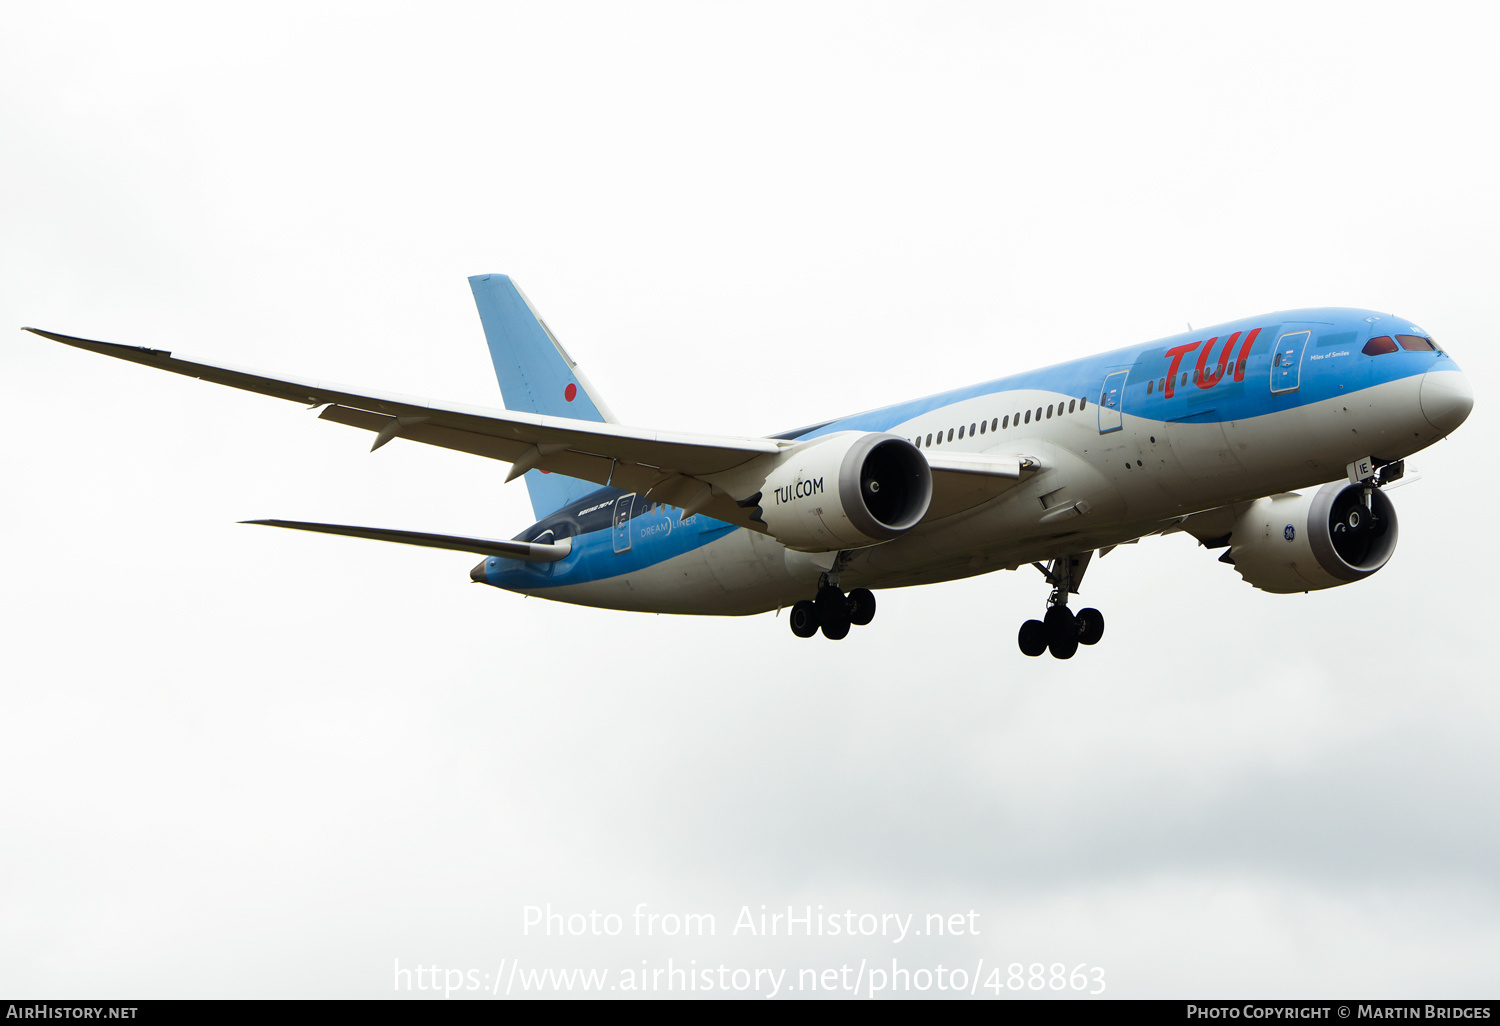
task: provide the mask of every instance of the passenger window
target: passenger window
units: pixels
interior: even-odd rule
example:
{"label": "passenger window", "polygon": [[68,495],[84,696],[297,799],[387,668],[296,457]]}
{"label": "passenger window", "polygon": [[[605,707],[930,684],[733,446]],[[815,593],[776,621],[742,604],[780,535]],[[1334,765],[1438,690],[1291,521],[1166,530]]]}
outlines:
{"label": "passenger window", "polygon": [[961,441],[964,437],[964,429],[962,425],[958,429],[958,437]]}
{"label": "passenger window", "polygon": [[1010,418],[1008,414],[1003,420],[1002,424],[1002,428],[1008,429]]}
{"label": "passenger window", "polygon": [[1402,348],[1411,351],[1431,351],[1436,349],[1430,339],[1418,336],[1400,334],[1395,337]]}
{"label": "passenger window", "polygon": [[1038,407],[1036,410],[1036,418],[1039,422],[1042,418],[1042,408]]}
{"label": "passenger window", "polygon": [[929,433],[926,437],[926,446],[931,447],[933,443],[933,436]]}
{"label": "passenger window", "polygon": [[1051,419],[1053,414],[1053,407],[1050,403],[1046,409],[1046,415],[1047,419]]}
{"label": "passenger window", "polygon": [[1154,387],[1155,383],[1153,379],[1153,381],[1148,381],[1148,397],[1154,393]]}
{"label": "passenger window", "polygon": [[1158,383],[1158,390],[1164,392],[1166,385],[1164,376]]}
{"label": "passenger window", "polygon": [[1397,346],[1394,340],[1389,336],[1378,336],[1370,339],[1363,348],[1362,352],[1366,355],[1380,355],[1397,351]]}
{"label": "passenger window", "polygon": [[999,430],[1000,426],[1000,418],[994,418],[991,423],[991,431]]}
{"label": "passenger window", "polygon": [[943,442],[943,434],[940,430],[936,436],[936,444],[940,446]]}
{"label": "passenger window", "polygon": [[952,442],[954,438],[954,429],[950,428],[947,433],[947,441]]}
{"label": "passenger window", "polygon": [[1025,416],[1025,423],[1029,424],[1031,419],[1031,410],[1027,410]]}
{"label": "passenger window", "polygon": [[1075,412],[1076,406],[1076,400],[1070,400],[1068,411],[1070,414]]}
{"label": "passenger window", "polygon": [[975,432],[975,425],[971,423],[970,428],[970,436],[972,437]]}
{"label": "passenger window", "polygon": [[1087,402],[1086,397],[1081,397],[1079,400],[1079,409],[1080,411],[1084,409]]}

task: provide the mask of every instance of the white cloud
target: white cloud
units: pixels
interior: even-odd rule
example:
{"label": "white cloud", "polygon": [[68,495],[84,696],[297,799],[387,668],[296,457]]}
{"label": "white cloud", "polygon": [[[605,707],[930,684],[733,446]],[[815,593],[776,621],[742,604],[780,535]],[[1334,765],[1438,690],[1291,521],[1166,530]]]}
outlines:
{"label": "white cloud", "polygon": [[464,276],[513,273],[626,420],[690,429],[766,432],[1266,309],[1361,304],[1416,317],[1454,351],[1479,393],[1470,423],[1417,460],[1427,479],[1394,495],[1405,529],[1393,564],[1362,585],[1306,597],[1263,596],[1184,537],[1148,540],[1093,564],[1084,596],[1110,619],[1105,643],[1066,664],[1022,659],[1012,635],[1046,598],[1033,570],[883,595],[877,624],[840,645],[796,642],[780,621],[651,617],[563,607],[469,587],[467,557],[240,527],[242,518],[290,516],[481,534],[520,530],[530,506],[493,465],[398,444],[381,449],[284,404],[117,365],[22,335],[0,347],[7,424],[3,626],[0,961],[13,991],[60,995],[385,996],[394,959],[493,971],[499,960],[623,966],[670,956],[801,968],[891,954],[873,942],[524,938],[521,908],[712,910],[727,924],[741,905],[820,904],[881,912],[981,911],[988,934],[913,944],[910,958],[1099,964],[1116,996],[1484,995],[1495,990],[1495,759],[1484,526],[1497,489],[1483,469],[1497,229],[1481,16],[1331,6],[1214,13],[1195,7],[916,10],[866,4],[774,7],[455,5],[426,14],[285,6],[236,15],[184,7],[52,6],[8,14],[18,46],[0,67],[0,311],[24,324],[462,402],[497,400]]}

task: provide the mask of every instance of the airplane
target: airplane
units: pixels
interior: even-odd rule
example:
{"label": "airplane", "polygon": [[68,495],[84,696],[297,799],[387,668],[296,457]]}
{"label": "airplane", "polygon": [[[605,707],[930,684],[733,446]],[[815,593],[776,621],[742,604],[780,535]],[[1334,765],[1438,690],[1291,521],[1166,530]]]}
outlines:
{"label": "airplane", "polygon": [[69,346],[322,409],[319,418],[374,433],[371,452],[399,438],[511,463],[506,481],[524,477],[537,521],[510,540],[286,520],[255,520],[248,523],[468,552],[485,557],[469,573],[473,582],[566,603],[655,613],[745,615],[785,609],[794,635],[839,640],[875,618],[875,590],[928,584],[1034,565],[1051,589],[1041,618],[1024,621],[1016,637],[1022,654],[1067,659],[1103,638],[1104,620],[1098,609],[1069,609],[1093,557],[1148,536],[1184,532],[1220,555],[1253,587],[1272,593],[1308,592],[1364,580],[1387,564],[1398,539],[1398,519],[1386,489],[1404,476],[1405,458],[1452,433],[1473,409],[1473,389],[1453,359],[1420,326],[1394,315],[1349,308],[1300,309],[1252,317],[762,437],[673,432],[622,426],[522,291],[504,274],[469,278],[503,397],[504,411],[359,390],[178,358],[169,352],[24,329]]}

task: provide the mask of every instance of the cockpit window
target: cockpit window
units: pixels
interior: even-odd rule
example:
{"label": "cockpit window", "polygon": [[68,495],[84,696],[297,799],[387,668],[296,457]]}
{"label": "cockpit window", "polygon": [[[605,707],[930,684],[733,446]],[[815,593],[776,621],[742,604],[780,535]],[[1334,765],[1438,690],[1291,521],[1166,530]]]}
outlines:
{"label": "cockpit window", "polygon": [[1378,336],[1370,339],[1363,348],[1362,352],[1366,355],[1379,355],[1398,351],[1396,343],[1390,336]]}
{"label": "cockpit window", "polygon": [[1430,339],[1419,336],[1402,334],[1395,336],[1402,348],[1411,351],[1431,351],[1436,348]]}

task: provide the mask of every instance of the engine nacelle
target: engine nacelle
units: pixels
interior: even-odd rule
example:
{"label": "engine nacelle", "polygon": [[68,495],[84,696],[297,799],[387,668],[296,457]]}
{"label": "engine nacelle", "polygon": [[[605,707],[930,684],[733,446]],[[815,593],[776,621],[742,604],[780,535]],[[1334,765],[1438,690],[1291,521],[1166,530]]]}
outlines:
{"label": "engine nacelle", "polygon": [[759,498],[760,516],[775,539],[792,549],[814,552],[863,547],[897,537],[915,526],[926,513],[932,498],[931,470],[924,456],[906,439],[887,433],[849,433],[829,435],[787,455],[765,479]]}
{"label": "engine nacelle", "polygon": [[1381,489],[1373,490],[1370,509],[1365,507],[1362,486],[1333,482],[1311,494],[1289,493],[1258,499],[1233,525],[1228,556],[1241,576],[1254,587],[1273,593],[1294,593],[1340,586],[1372,575],[1388,562],[1398,539],[1398,523],[1393,504]]}

